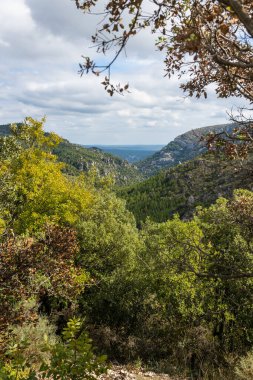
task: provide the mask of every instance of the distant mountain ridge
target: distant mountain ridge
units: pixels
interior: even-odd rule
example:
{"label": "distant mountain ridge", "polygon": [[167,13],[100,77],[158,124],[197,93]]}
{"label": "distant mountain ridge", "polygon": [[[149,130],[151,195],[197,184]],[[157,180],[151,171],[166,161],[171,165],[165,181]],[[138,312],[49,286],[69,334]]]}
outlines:
{"label": "distant mountain ridge", "polygon": [[[110,153],[121,158],[126,160],[131,163],[136,163],[141,160],[143,160],[163,148],[163,145],[159,144],[155,144],[157,145],[95,145],[98,149],[102,150],[105,152]],[[83,147],[92,147],[87,145]]]}
{"label": "distant mountain ridge", "polygon": [[149,177],[157,173],[159,170],[175,166],[180,163],[190,160],[204,153],[206,149],[204,142],[200,140],[202,136],[207,134],[213,131],[217,133],[225,130],[230,131],[235,128],[236,124],[230,124],[215,125],[194,129],[176,137],[173,141],[169,142],[166,146],[159,151],[155,153],[151,156],[135,164],[140,171],[145,177]]}
{"label": "distant mountain ridge", "polygon": [[[5,125],[0,125],[0,136],[5,136],[10,134],[10,124],[3,124]],[[15,123],[13,124],[17,124],[19,123]]]}

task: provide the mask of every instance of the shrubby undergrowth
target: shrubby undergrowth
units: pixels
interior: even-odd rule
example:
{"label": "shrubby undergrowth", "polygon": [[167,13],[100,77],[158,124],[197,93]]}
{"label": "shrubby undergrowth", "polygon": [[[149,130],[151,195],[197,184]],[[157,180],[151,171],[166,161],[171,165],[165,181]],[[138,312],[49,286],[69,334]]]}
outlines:
{"label": "shrubby undergrowth", "polygon": [[[110,180],[99,178],[94,171],[86,176],[72,177],[63,173],[63,164],[58,163],[50,151],[60,140],[56,135],[43,133],[43,123],[29,118],[24,124],[13,128],[13,135],[0,140],[1,161],[0,166],[1,189],[0,204],[0,299],[1,303],[0,318],[1,379],[31,379],[37,376],[50,376],[54,379],[88,379],[105,370],[103,354],[107,354],[110,360],[133,363],[137,361],[168,372],[197,379],[222,379],[251,378],[253,327],[252,295],[253,291],[253,236],[252,232],[253,204],[253,192],[237,190],[231,200],[219,199],[210,208],[198,208],[192,220],[182,221],[177,215],[162,224],[147,220],[138,231],[134,218],[112,191]],[[92,347],[87,331],[92,338],[96,349]]]}

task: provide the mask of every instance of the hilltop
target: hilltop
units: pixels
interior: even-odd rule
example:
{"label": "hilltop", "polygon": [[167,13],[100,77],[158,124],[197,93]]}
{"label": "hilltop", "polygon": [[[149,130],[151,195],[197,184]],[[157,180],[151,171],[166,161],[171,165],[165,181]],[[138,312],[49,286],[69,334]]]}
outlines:
{"label": "hilltop", "polygon": [[0,136],[2,136],[9,135],[10,133],[10,124],[3,124],[5,125],[0,125]]}
{"label": "hilltop", "polygon": [[231,131],[235,126],[235,124],[223,124],[221,125],[216,125],[210,126],[194,129],[176,137],[173,141],[169,142],[166,146],[159,151],[155,153],[151,156],[141,161],[136,164],[142,174],[149,177],[157,173],[159,170],[175,166],[180,163],[190,160],[202,154],[207,150],[203,141],[201,141],[201,137],[213,131],[217,133],[224,130]]}

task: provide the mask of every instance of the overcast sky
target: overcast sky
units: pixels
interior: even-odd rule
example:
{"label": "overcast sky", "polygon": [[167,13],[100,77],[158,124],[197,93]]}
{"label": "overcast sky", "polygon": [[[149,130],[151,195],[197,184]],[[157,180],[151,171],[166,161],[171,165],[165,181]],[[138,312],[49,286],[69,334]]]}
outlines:
{"label": "overcast sky", "polygon": [[238,101],[231,99],[226,100],[216,99],[215,92],[210,90],[208,100],[198,100],[184,97],[177,79],[167,80],[164,76],[161,54],[154,49],[154,38],[147,33],[137,36],[127,48],[127,57],[123,56],[114,67],[112,77],[115,82],[130,83],[131,93],[124,96],[109,97],[99,83],[101,79],[94,76],[85,76],[81,78],[78,74],[78,63],[82,61],[81,55],[97,56],[95,50],[91,49],[90,37],[96,28],[96,20],[91,16],[85,15],[76,8],[73,0],[0,0],[0,124],[21,121],[28,115],[36,118],[47,117],[46,129],[54,131],[73,142],[84,144],[160,144],[165,145],[176,136],[188,130],[204,126],[226,123],[228,119],[226,111],[237,105]]}

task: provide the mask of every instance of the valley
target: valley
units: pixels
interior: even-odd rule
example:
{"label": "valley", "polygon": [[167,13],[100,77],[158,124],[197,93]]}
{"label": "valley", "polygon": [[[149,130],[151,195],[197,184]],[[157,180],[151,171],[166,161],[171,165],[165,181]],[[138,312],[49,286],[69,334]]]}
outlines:
{"label": "valley", "polygon": [[[22,380],[36,379],[39,370],[46,379],[53,375],[57,380],[64,371],[75,380],[76,362],[80,363],[80,379],[128,380],[133,379],[202,379],[202,373],[208,373],[209,379],[228,380],[252,357],[245,357],[249,344],[245,329],[251,334],[252,309],[249,300],[253,289],[252,274],[252,219],[253,189],[252,154],[243,160],[229,160],[206,151],[199,139],[205,128],[179,136],[151,157],[152,171],[142,169],[97,147],[88,148],[60,139],[57,135],[43,132],[43,122],[28,118],[11,130],[8,125],[0,127],[0,147],[1,151],[0,234],[0,301],[6,306],[0,310],[0,349],[7,353],[13,338],[17,345],[4,361],[9,365],[0,366],[0,379],[13,380],[9,373],[19,373]],[[16,358],[30,357],[30,351],[34,356],[33,362],[26,359],[25,365],[16,364]],[[164,162],[164,151],[169,147],[175,159]],[[11,338],[6,334],[6,325],[12,329]],[[236,341],[238,347],[230,351],[231,344]],[[238,357],[234,360],[234,352],[238,352]],[[153,158],[157,156],[157,168]]]}
{"label": "valley", "polygon": [[[231,197],[234,190],[238,188],[253,190],[252,154],[245,160],[222,160],[207,152],[201,137],[212,131],[217,133],[223,130],[231,131],[235,126],[234,124],[225,124],[199,128],[185,133],[177,137],[165,146],[148,157],[133,164],[124,159],[102,150],[101,147],[86,147],[72,143],[64,139],[53,151],[61,162],[66,164],[64,170],[67,174],[76,176],[82,172],[87,173],[91,170],[96,170],[100,177],[111,177],[115,183],[117,195],[126,200],[126,206],[135,216],[138,225],[148,217],[157,222],[163,222],[170,218],[177,212],[181,218],[191,218],[197,206],[207,206],[213,203],[219,196]],[[159,148],[159,146],[118,146],[104,148],[119,154],[126,158],[134,152],[139,158]],[[10,135],[10,125],[0,125],[0,135]]]}
{"label": "valley", "polygon": [[[150,156],[163,148],[163,145],[109,145],[97,145],[95,146],[105,152],[110,153],[123,159],[128,161],[130,163],[137,163],[137,162],[146,158]],[[91,148],[94,146],[87,146],[85,147]]]}

